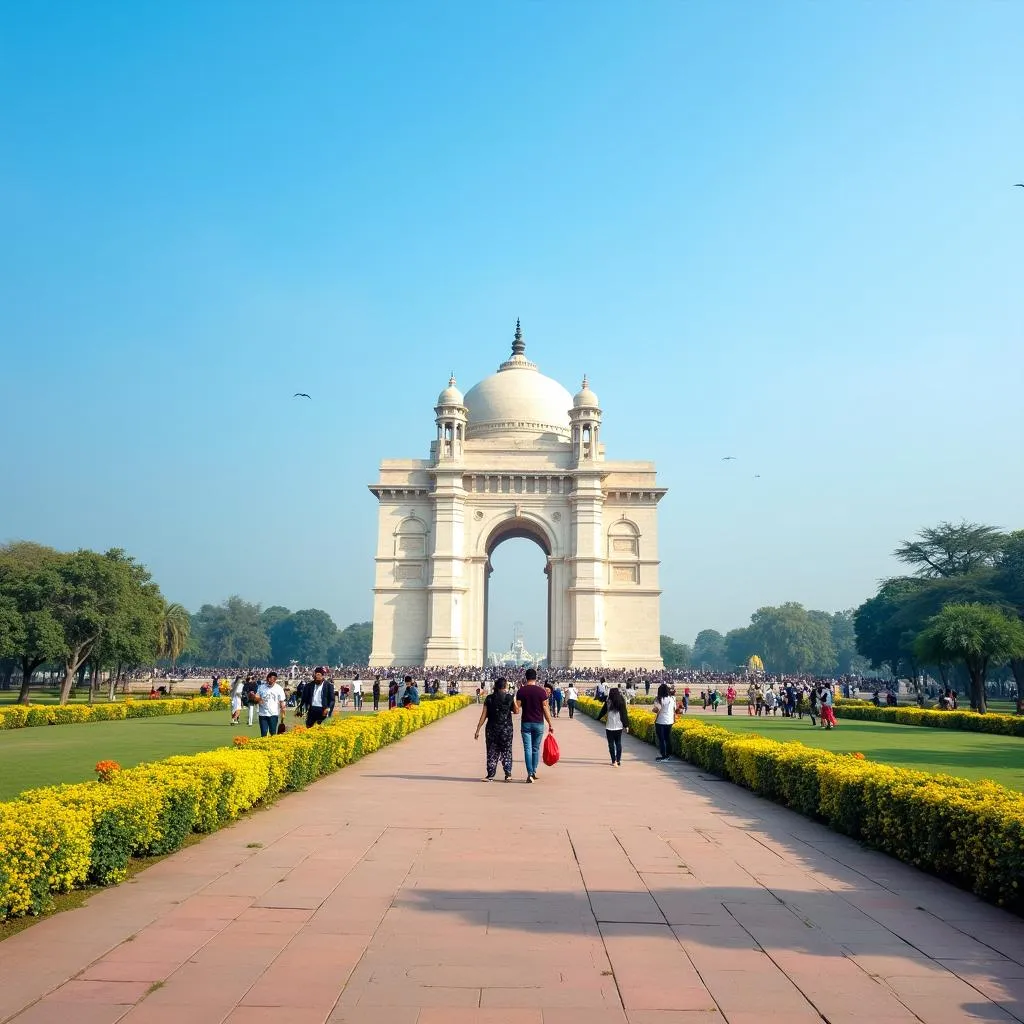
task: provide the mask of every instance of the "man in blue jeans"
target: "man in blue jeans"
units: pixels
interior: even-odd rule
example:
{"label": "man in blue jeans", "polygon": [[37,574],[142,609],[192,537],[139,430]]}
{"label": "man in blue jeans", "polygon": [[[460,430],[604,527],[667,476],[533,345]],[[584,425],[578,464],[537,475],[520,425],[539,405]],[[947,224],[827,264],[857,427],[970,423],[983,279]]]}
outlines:
{"label": "man in blue jeans", "polygon": [[531,668],[526,671],[526,683],[517,691],[515,712],[522,712],[521,727],[528,784],[537,781],[537,772],[545,721],[550,733],[554,732],[548,704],[548,695],[546,690],[537,683],[537,672]]}

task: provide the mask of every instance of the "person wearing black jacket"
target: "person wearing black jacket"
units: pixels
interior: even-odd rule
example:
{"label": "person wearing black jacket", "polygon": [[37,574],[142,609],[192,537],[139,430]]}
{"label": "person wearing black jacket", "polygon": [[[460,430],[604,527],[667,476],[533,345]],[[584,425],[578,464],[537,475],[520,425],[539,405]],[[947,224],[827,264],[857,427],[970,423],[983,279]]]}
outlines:
{"label": "person wearing black jacket", "polygon": [[335,690],[332,682],[325,679],[326,673],[322,667],[317,667],[314,671],[314,679],[303,685],[300,698],[300,706],[306,710],[306,727],[310,728],[317,724],[326,721],[330,714],[335,702]]}

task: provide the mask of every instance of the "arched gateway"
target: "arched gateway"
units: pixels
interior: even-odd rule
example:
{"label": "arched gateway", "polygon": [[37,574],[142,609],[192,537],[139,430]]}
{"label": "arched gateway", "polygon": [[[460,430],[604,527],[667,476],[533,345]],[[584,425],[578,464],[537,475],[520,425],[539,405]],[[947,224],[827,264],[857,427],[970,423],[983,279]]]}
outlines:
{"label": "arched gateway", "polygon": [[660,666],[657,505],[666,490],[657,487],[653,462],[605,462],[601,408],[586,379],[575,398],[527,359],[518,321],[510,359],[463,397],[453,377],[435,405],[437,432],[428,460],[384,460],[378,482],[370,488],[380,502],[371,665],[485,665],[487,653],[487,596],[491,554],[500,543],[512,537],[529,537],[545,551],[548,582],[548,661],[553,667]]}

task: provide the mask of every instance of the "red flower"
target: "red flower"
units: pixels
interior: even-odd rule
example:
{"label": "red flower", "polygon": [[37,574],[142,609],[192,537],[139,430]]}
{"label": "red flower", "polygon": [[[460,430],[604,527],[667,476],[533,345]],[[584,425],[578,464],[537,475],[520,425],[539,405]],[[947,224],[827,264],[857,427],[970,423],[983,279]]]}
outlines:
{"label": "red flower", "polygon": [[110,782],[116,774],[121,771],[121,767],[118,762],[111,760],[101,760],[96,764],[94,769],[97,773],[99,782],[104,783]]}

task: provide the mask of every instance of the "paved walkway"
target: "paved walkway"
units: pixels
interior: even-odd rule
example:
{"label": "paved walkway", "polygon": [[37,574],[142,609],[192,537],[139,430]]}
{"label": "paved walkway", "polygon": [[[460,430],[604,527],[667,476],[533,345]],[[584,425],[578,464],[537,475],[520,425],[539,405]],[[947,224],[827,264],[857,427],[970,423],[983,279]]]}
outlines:
{"label": "paved walkway", "polygon": [[126,885],[96,894],[85,908],[44,921],[0,945],[0,1020],[28,1024],[221,1024],[679,1024],[960,1022],[1024,1020],[1024,923],[965,894],[681,763],[654,764],[652,748],[627,738],[622,768],[608,766],[602,732],[588,720],[557,721],[564,760],[533,785],[479,782],[483,750],[471,742],[477,711],[471,707],[154,866]]}

